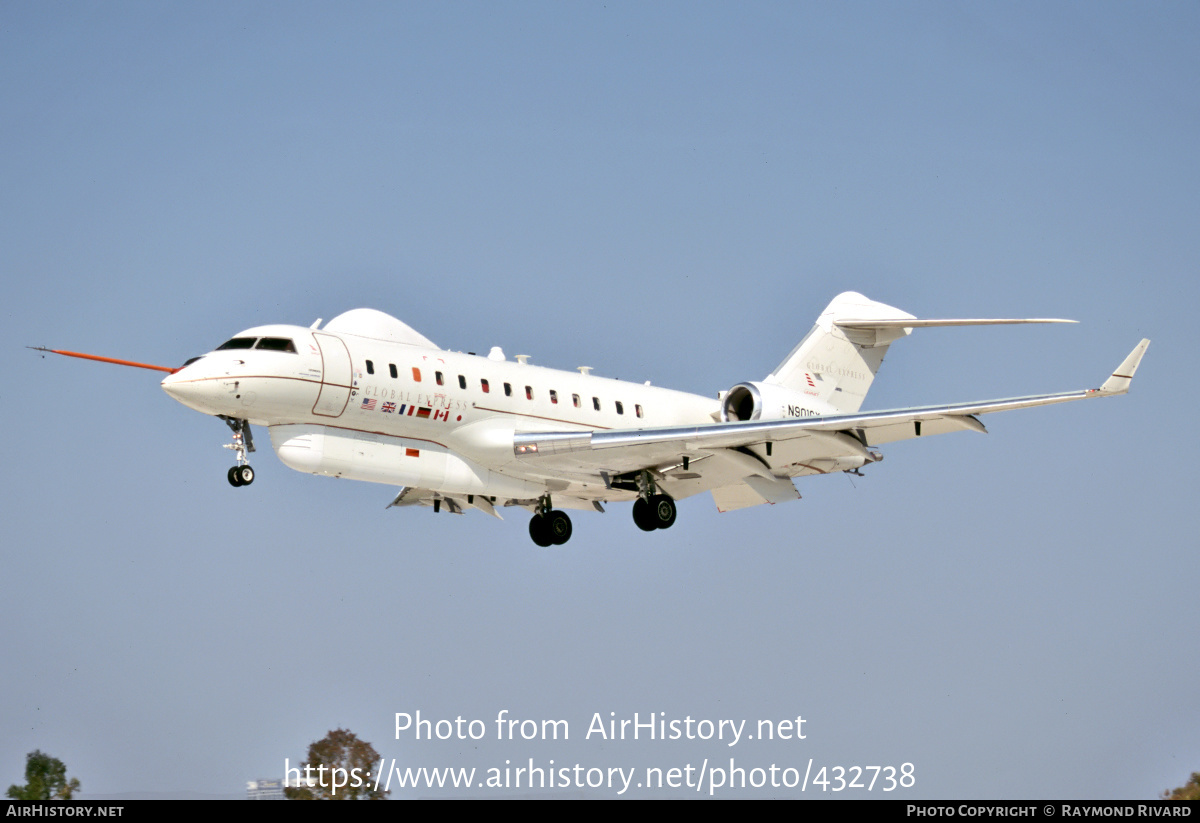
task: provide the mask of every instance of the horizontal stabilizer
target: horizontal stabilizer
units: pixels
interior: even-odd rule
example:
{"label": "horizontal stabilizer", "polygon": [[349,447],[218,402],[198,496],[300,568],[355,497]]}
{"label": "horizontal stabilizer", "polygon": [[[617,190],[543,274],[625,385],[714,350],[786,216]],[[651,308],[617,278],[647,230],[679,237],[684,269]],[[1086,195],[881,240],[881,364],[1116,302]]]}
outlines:
{"label": "horizontal stabilizer", "polygon": [[861,329],[882,328],[952,327],[957,326],[1059,323],[1077,323],[1078,321],[1067,319],[1045,318],[985,319],[911,319],[839,319],[834,321],[835,325],[845,328]]}

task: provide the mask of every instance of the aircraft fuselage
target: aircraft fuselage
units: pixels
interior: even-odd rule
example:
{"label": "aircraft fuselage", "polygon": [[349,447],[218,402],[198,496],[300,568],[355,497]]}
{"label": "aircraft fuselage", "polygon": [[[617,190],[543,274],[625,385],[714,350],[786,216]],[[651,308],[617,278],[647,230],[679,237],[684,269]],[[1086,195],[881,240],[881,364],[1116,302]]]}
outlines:
{"label": "aircraft fuselage", "polygon": [[633,499],[637,493],[609,489],[588,471],[565,477],[560,469],[544,473],[513,455],[513,432],[649,428],[712,423],[720,401],[653,386],[399,342],[321,331],[290,325],[271,325],[241,331],[233,340],[287,340],[295,351],[253,348],[216,349],[163,380],[164,391],[184,404],[202,413],[240,419],[269,428],[273,447],[284,464],[298,471],[459,494],[536,500],[550,488],[584,498]]}

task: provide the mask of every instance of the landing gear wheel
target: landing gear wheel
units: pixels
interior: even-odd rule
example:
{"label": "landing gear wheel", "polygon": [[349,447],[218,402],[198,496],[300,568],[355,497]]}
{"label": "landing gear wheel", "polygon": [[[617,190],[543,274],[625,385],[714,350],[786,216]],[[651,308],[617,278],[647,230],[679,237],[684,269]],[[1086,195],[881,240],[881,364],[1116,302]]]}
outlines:
{"label": "landing gear wheel", "polygon": [[555,545],[563,545],[570,539],[573,529],[569,516],[562,511],[554,510],[544,515],[546,531],[551,538],[551,542]]}
{"label": "landing gear wheel", "polygon": [[664,529],[670,528],[675,522],[677,514],[677,508],[675,502],[667,495],[660,494],[654,496],[650,499],[649,504],[655,528]]}
{"label": "landing gear wheel", "polygon": [[550,532],[546,519],[542,514],[535,514],[531,519],[529,525],[529,534],[534,543],[541,547],[548,547],[553,544],[553,537]]}
{"label": "landing gear wheel", "polygon": [[228,469],[227,476],[228,482],[235,487],[240,487],[242,483],[240,478],[239,467],[235,466]]}
{"label": "landing gear wheel", "polygon": [[654,512],[649,504],[645,499],[639,498],[633,503],[633,518],[636,525],[643,531],[653,531],[658,527],[654,520]]}
{"label": "landing gear wheel", "polygon": [[255,475],[253,469],[248,465],[244,465],[239,467],[235,467],[237,475],[240,481],[239,485],[249,485],[253,482]]}

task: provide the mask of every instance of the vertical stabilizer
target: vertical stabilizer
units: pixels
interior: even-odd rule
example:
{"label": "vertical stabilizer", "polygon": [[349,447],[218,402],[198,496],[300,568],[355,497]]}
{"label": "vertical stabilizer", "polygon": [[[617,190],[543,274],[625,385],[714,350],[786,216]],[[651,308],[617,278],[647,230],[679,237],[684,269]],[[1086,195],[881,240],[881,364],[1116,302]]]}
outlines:
{"label": "vertical stabilizer", "polygon": [[[800,392],[812,393],[815,387],[821,400],[840,412],[851,413],[859,410],[891,342],[910,333],[911,329],[894,323],[872,326],[871,321],[916,320],[914,316],[888,305],[873,301],[856,292],[844,292],[833,299],[819,317],[814,327],[764,381]],[[839,322],[854,322],[854,327],[842,327]]]}

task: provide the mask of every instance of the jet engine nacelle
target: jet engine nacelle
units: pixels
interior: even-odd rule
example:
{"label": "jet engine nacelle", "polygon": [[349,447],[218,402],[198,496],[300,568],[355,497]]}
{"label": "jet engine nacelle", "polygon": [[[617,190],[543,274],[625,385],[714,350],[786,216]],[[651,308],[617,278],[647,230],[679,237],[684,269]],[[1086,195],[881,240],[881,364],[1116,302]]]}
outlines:
{"label": "jet engine nacelle", "polygon": [[831,413],[821,402],[812,397],[777,385],[755,382],[743,382],[735,385],[723,395],[720,412],[721,421],[728,422],[814,417]]}

